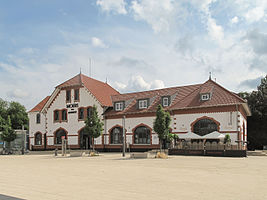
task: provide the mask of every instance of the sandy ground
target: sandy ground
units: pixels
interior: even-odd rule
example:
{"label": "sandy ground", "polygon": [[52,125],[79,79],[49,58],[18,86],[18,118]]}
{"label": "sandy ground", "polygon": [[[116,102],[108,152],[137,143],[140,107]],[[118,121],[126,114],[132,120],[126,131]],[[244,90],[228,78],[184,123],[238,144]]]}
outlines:
{"label": "sandy ground", "polygon": [[35,200],[44,199],[70,199],[74,200],[79,199],[90,199],[101,200],[105,199],[114,200],[127,200],[134,199],[143,200],[158,199],[221,200],[267,200],[267,157],[229,158],[199,157],[172,156],[167,159],[122,159],[121,154],[107,154],[96,157],[56,158],[51,155],[0,156],[0,194],[25,199],[31,199]]}

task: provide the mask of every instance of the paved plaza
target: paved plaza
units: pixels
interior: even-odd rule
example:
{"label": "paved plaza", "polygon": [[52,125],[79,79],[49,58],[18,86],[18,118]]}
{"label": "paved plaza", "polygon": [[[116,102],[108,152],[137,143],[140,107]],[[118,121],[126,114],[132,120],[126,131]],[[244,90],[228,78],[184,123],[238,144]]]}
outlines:
{"label": "paved plaza", "polygon": [[173,199],[177,200],[181,199],[198,200],[267,200],[267,157],[252,156],[247,158],[203,157],[187,156],[172,156],[167,159],[129,159],[129,154],[125,160],[117,153],[106,153],[96,157],[78,157],[56,158],[51,155],[0,156],[0,199],[29,199],[36,200],[43,199],[47,200],[52,199],[69,199],[74,200],[78,199],[111,200],[151,200],[162,199],[166,200]]}

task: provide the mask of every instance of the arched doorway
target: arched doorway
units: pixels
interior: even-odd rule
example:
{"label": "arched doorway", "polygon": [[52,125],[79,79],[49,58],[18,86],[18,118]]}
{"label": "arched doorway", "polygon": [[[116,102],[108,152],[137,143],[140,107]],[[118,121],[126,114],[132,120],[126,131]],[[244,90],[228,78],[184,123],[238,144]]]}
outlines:
{"label": "arched doorway", "polygon": [[61,144],[62,144],[62,138],[63,136],[66,140],[67,138],[67,132],[63,129],[62,128],[58,129],[55,133],[55,143],[56,145]]}
{"label": "arched doorway", "polygon": [[113,128],[110,133],[110,144],[122,144],[123,142],[123,130],[122,128],[117,126],[118,127]]}
{"label": "arched doorway", "polygon": [[134,133],[134,144],[150,144],[151,142],[151,131],[148,127],[144,126],[137,126],[139,127],[135,128]]}
{"label": "arched doorway", "polygon": [[80,139],[80,148],[83,149],[90,149],[91,143],[92,141],[90,135],[89,137],[89,133],[86,133],[84,128],[83,128],[79,131]]}

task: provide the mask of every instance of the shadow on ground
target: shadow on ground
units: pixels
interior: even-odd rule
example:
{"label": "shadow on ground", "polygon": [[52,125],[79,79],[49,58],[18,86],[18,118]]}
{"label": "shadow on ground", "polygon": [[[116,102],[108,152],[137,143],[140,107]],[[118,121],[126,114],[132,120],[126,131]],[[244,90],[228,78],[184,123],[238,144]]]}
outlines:
{"label": "shadow on ground", "polygon": [[1,194],[0,195],[0,199],[3,200],[25,200],[27,199],[23,199],[14,197]]}

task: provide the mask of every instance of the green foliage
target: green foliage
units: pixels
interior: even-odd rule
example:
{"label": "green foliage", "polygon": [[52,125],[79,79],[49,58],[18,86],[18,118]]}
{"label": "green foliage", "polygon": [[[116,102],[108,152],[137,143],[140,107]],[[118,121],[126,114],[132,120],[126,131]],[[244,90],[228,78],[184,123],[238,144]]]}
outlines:
{"label": "green foliage", "polygon": [[7,142],[8,144],[14,140],[16,139],[16,134],[14,130],[11,125],[11,120],[9,115],[7,121],[4,125],[3,128],[3,130],[1,136],[1,138],[2,140]]}
{"label": "green foliage", "polygon": [[231,142],[231,139],[229,134],[225,135],[224,139],[224,143],[227,143]]}
{"label": "green foliage", "polygon": [[168,134],[169,134],[171,118],[169,112],[165,112],[160,104],[159,103],[156,114],[156,118],[153,124],[153,128],[154,130],[158,135],[160,142],[160,149],[163,140],[168,138]]}
{"label": "green foliage", "polygon": [[[90,117],[85,120],[85,132],[87,132],[91,138],[96,138],[100,136],[102,131],[103,131],[103,123],[99,117],[98,114],[97,109],[98,108],[94,105],[92,109],[92,112]],[[94,148],[94,145],[93,146]]]}
{"label": "green foliage", "polygon": [[22,125],[23,127],[24,125],[25,129],[28,129],[28,118],[26,110],[24,106],[17,102],[11,102],[7,110],[8,115],[10,116],[12,127],[14,129],[22,129]]}
{"label": "green foliage", "polygon": [[22,129],[22,125],[23,127],[24,125],[25,129],[28,129],[28,116],[26,110],[24,106],[17,102],[13,102],[9,103],[10,102],[5,101],[0,98],[0,131],[4,131],[3,130],[4,125],[8,123],[8,116],[10,117],[11,123],[11,127],[14,129]]}
{"label": "green foliage", "polygon": [[267,74],[266,77],[261,80],[261,82],[257,88],[257,90],[250,93],[246,92],[239,93],[239,96],[247,100],[249,106],[251,111],[252,115],[251,117],[248,117],[248,124],[247,128],[248,132],[248,140],[249,144],[248,145],[249,149],[262,149],[263,145],[267,145]]}

